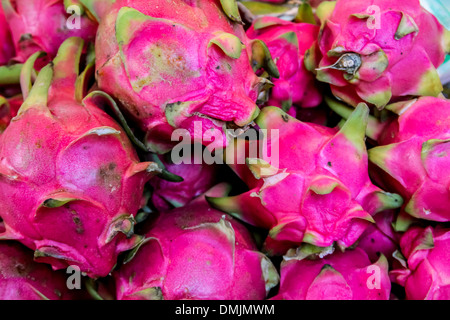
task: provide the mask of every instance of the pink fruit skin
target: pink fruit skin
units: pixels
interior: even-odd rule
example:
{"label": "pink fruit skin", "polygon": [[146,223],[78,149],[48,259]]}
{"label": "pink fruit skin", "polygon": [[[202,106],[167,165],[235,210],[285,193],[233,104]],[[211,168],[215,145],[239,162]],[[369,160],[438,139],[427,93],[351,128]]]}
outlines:
{"label": "pink fruit skin", "polygon": [[380,253],[383,254],[391,265],[393,259],[392,254],[399,249],[399,241],[401,234],[393,229],[392,224],[396,216],[396,211],[392,210],[386,210],[388,211],[379,212],[374,216],[375,224],[370,225],[363,233],[358,241],[358,247],[365,251],[371,261],[374,261],[378,259]]}
{"label": "pink fruit skin", "polygon": [[[108,275],[115,264],[118,254],[133,247],[138,238],[133,235],[134,216],[138,211],[145,184],[151,176],[147,169],[154,163],[140,163],[135,151],[123,129],[97,105],[98,96],[89,96],[82,101],[75,100],[75,82],[78,75],[77,71],[83,41],[79,38],[70,38],[62,45],[53,67],[47,66],[40,72],[37,82],[15,118],[0,137],[0,213],[5,231],[0,235],[0,239],[13,239],[18,240],[35,251],[36,261],[50,263],[54,269],[61,269],[74,264],[93,278]],[[52,78],[51,87],[46,90]]]}
{"label": "pink fruit skin", "polygon": [[[270,254],[282,255],[288,249],[306,242],[322,247],[327,247],[335,242],[342,247],[348,247],[354,244],[367,227],[373,220],[372,215],[382,210],[401,205],[401,199],[396,195],[386,193],[372,184],[369,178],[367,154],[364,142],[364,135],[368,112],[367,106],[361,105],[341,130],[334,129],[308,123],[303,123],[289,116],[277,107],[264,107],[256,121],[260,128],[267,129],[267,149],[271,150],[271,143],[279,145],[279,151],[270,158],[262,159],[271,164],[278,156],[278,165],[269,170],[266,165],[245,165],[245,159],[239,159],[244,153],[239,151],[235,159],[227,159],[227,163],[236,163],[231,167],[248,185],[249,191],[240,195],[208,200],[215,206],[253,225],[270,230],[263,249]],[[271,135],[278,130],[279,138],[272,141]],[[236,150],[246,147],[238,144]],[[258,169],[262,172],[258,178]]]}
{"label": "pink fruit skin", "polygon": [[[147,143],[151,150],[160,153],[167,152],[173,145],[170,138],[173,130],[177,128],[187,129],[195,141],[216,147],[221,147],[227,143],[226,135],[222,136],[224,124],[231,123],[241,127],[251,122],[259,112],[256,102],[263,80],[255,75],[249,62],[251,48],[242,25],[232,22],[225,15],[218,0],[206,1],[155,0],[149,6],[148,1],[134,1],[118,0],[100,24],[96,42],[96,54],[97,78],[99,87],[119,100],[129,115],[133,117],[147,134]],[[213,131],[223,138],[210,144],[194,133],[194,121],[202,124],[202,134]],[[239,54],[239,42],[247,46]]]}
{"label": "pink fruit skin", "polygon": [[395,116],[386,126],[378,140],[380,146],[369,150],[370,161],[375,164],[377,168],[376,173],[390,189],[401,194],[405,200],[404,211],[417,218],[442,222],[450,221],[450,169],[450,100],[430,97],[422,97],[418,99],[386,106],[400,114],[399,118]]}
{"label": "pink fruit skin", "polygon": [[25,0],[5,0],[2,1],[3,7],[7,21],[11,27],[13,41],[15,46],[16,54],[15,59],[20,62],[24,62],[34,53],[38,51],[43,51],[48,54],[47,58],[39,60],[38,67],[43,67],[56,56],[59,47],[68,37],[80,37],[89,42],[94,41],[97,29],[97,23],[90,20],[85,16],[79,17],[80,21],[80,28],[69,29],[67,25],[67,21],[71,22],[71,14],[67,13],[62,0],[35,0],[31,1]]}
{"label": "pink fruit skin", "polygon": [[441,227],[423,227],[413,226],[403,235],[400,241],[401,252],[406,259],[407,267],[403,269],[399,269],[391,271],[391,279],[405,287],[407,300],[450,300],[450,229]]}
{"label": "pink fruit skin", "polygon": [[[117,299],[124,300],[159,299],[174,300],[260,300],[265,298],[269,289],[278,284],[278,275],[273,265],[262,253],[258,252],[250,234],[245,227],[231,217],[211,208],[202,196],[185,206],[161,214],[146,236],[147,242],[141,246],[132,260],[113,273],[116,280]],[[264,273],[265,265],[273,274],[272,284]]]}
{"label": "pink fruit skin", "polygon": [[175,164],[165,160],[161,155],[160,159],[168,171],[183,178],[183,182],[172,182],[155,177],[149,182],[153,188],[152,199],[152,203],[158,211],[166,211],[175,207],[180,207],[185,205],[211,188],[217,183],[217,176],[219,169],[217,165],[208,165],[199,161],[203,160],[198,158],[199,162],[195,162],[195,159],[189,163]]}
{"label": "pink fruit skin", "polygon": [[0,4],[0,66],[7,64],[15,55],[15,51],[14,46],[12,40],[11,31],[4,14],[2,6]]}
{"label": "pink fruit skin", "polygon": [[[318,42],[321,55],[317,76],[319,80],[330,83],[333,94],[350,104],[354,106],[363,101],[381,108],[391,101],[410,96],[436,96],[443,90],[436,69],[444,60],[445,56],[443,41],[443,28],[434,16],[421,7],[419,0],[396,1],[384,0],[376,0],[369,3],[357,0],[338,0],[334,10],[329,18],[324,23],[324,27]],[[328,68],[332,65],[345,53],[358,53],[363,61],[352,80],[344,78],[344,71]]]}
{"label": "pink fruit skin", "polygon": [[274,86],[272,89],[269,100],[265,105],[283,107],[289,108],[293,104],[300,107],[307,108],[318,106],[322,100],[322,96],[317,86],[314,74],[308,71],[304,64],[304,57],[305,53],[316,40],[319,32],[319,26],[306,23],[294,23],[274,17],[265,17],[255,20],[247,31],[247,36],[251,39],[259,39],[265,42],[277,66],[280,73],[279,79],[272,79]]}
{"label": "pink fruit skin", "polygon": [[3,240],[0,244],[0,300],[42,300],[46,299],[55,300],[70,300],[77,299],[78,294],[77,290],[70,291],[66,284],[66,278],[64,273],[55,272],[47,265],[38,263],[33,260],[33,252],[18,243]]}
{"label": "pink fruit skin", "polygon": [[317,258],[313,260],[306,259],[300,260],[295,259],[282,261],[281,272],[281,277],[279,293],[272,299],[277,300],[389,300],[391,287],[388,272],[388,264],[385,258],[381,257],[376,263],[372,264],[364,251],[358,248],[344,252],[338,252],[328,255],[323,258]]}

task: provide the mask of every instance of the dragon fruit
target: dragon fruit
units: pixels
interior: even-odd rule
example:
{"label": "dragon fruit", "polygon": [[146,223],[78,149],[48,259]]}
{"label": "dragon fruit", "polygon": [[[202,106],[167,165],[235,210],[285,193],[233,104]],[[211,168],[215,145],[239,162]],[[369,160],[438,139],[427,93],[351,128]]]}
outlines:
{"label": "dragon fruit", "polygon": [[[268,152],[259,152],[259,158],[249,157],[245,159],[238,159],[245,156],[244,152],[226,152],[227,162],[249,187],[249,191],[237,196],[209,199],[213,206],[231,214],[253,225],[270,230],[263,249],[270,254],[284,254],[287,249],[298,246],[303,242],[326,248],[335,242],[343,248],[353,245],[369,224],[374,222],[372,215],[386,209],[399,207],[403,201],[398,195],[387,193],[372,184],[368,174],[368,163],[365,142],[365,131],[369,110],[365,104],[360,104],[341,130],[301,122],[289,116],[277,107],[264,107],[256,121],[261,129],[266,129],[267,147],[272,153],[269,158]],[[245,140],[237,139],[234,150],[242,150]],[[249,152],[256,149],[250,142]]]}
{"label": "dragon fruit", "polygon": [[310,50],[310,58],[307,64],[309,70],[316,69],[318,80],[329,83],[335,96],[354,106],[363,101],[381,109],[391,101],[395,101],[413,96],[437,96],[443,89],[436,69],[444,60],[443,28],[434,16],[421,7],[419,0],[398,1],[378,0],[368,2],[357,0],[337,0],[331,15],[324,15],[320,37]]}
{"label": "dragon fruit", "polygon": [[247,32],[247,36],[251,39],[259,39],[265,42],[278,68],[280,74],[279,78],[273,80],[274,87],[272,88],[267,105],[281,107],[285,110],[289,110],[294,103],[297,106],[306,108],[318,106],[322,100],[322,95],[317,87],[314,74],[308,71],[304,64],[304,57],[306,50],[310,48],[318,36],[319,27],[312,24],[304,23],[296,23],[284,20],[274,17],[263,17],[254,21]]}
{"label": "dragon fruit", "polygon": [[135,151],[123,129],[99,107],[113,100],[102,92],[93,92],[83,99],[83,89],[87,80],[85,72],[78,76],[83,43],[82,38],[69,38],[62,45],[55,60],[41,70],[35,83],[16,116],[0,138],[0,213],[4,230],[0,238],[17,240],[34,250],[35,261],[51,264],[54,269],[62,269],[72,264],[92,278],[109,275],[115,264],[119,253],[133,248],[141,239],[134,232],[134,217],[142,201],[144,184],[161,169],[153,162],[140,163]]}
{"label": "dragon fruit", "polygon": [[[222,300],[257,300],[264,299],[272,288],[278,284],[279,276],[271,261],[264,255],[258,251],[247,229],[231,217],[211,208],[205,200],[205,196],[200,196],[186,206],[161,214],[147,234],[145,239],[138,248],[134,250],[127,260],[132,259],[112,274],[116,280],[117,296],[118,300],[135,299],[154,299],[177,300],[181,299]],[[211,196],[223,193],[228,187],[221,183],[206,193]]]}
{"label": "dragon fruit", "polygon": [[12,40],[11,31],[4,14],[2,6],[0,4],[0,66],[7,64],[15,55],[15,51],[14,46]]}
{"label": "dragon fruit", "polygon": [[[223,130],[227,127],[246,127],[260,113],[256,103],[259,92],[271,84],[269,80],[255,75],[253,68],[258,71],[265,64],[272,75],[277,76],[277,70],[264,43],[260,41],[249,41],[242,26],[236,0],[201,0],[197,1],[175,0],[155,0],[150,6],[147,1],[118,0],[101,21],[96,42],[96,54],[97,78],[99,87],[119,100],[130,116],[135,119],[146,134],[146,145],[152,152],[166,153],[175,145],[171,140],[171,133],[178,128],[187,129],[193,141],[220,148],[227,144],[228,137]],[[196,131],[195,124],[201,124],[201,128]]]}
{"label": "dragon fruit", "polygon": [[329,254],[303,247],[296,250],[292,248],[284,258],[281,265],[281,277],[279,293],[272,299],[277,300],[389,300],[391,287],[388,271],[388,263],[383,254],[373,265],[364,251],[358,248],[351,250]]}
{"label": "dragon fruit", "polygon": [[395,210],[387,210],[379,213],[374,216],[375,223],[369,226],[360,237],[358,241],[358,247],[365,251],[371,261],[375,261],[381,252],[386,257],[390,265],[392,265],[394,252],[399,249],[399,245],[400,233],[395,230],[392,223],[395,221],[397,215]]}
{"label": "dragon fruit", "polygon": [[411,300],[450,300],[450,271],[449,267],[450,259],[450,229],[441,227],[425,227],[413,226],[407,230],[400,240],[401,253],[397,253],[396,256],[402,264],[403,268],[394,270],[390,272],[391,278],[393,281],[405,287],[406,299]]}
{"label": "dragon fruit", "polygon": [[8,241],[0,241],[0,300],[68,300],[77,299],[77,291],[72,291],[68,289],[64,273],[55,272],[47,265],[38,263],[33,260],[33,252],[20,244],[16,242]]}
{"label": "dragon fruit", "polygon": [[152,202],[155,208],[159,211],[167,211],[175,207],[180,207],[185,205],[195,198],[203,194],[217,183],[217,175],[220,169],[216,164],[208,165],[202,162],[202,159],[194,154],[193,158],[180,159],[184,161],[178,164],[174,164],[167,155],[160,155],[159,160],[168,171],[183,178],[182,182],[171,182],[158,177],[154,178],[149,182],[153,189],[152,198]]}
{"label": "dragon fruit", "polygon": [[[47,64],[56,55],[61,44],[69,37],[80,37],[89,42],[94,41],[98,25],[97,23],[89,19],[84,15],[78,17],[76,12],[71,16],[66,10],[65,3],[71,3],[75,1],[51,0],[1,0],[6,18],[7,22],[11,26],[13,42],[15,47],[16,53],[15,61],[24,62],[34,53],[40,51],[46,52],[48,56],[40,58],[36,66],[39,69]],[[82,5],[78,5],[81,14]],[[79,18],[79,26],[75,25]]]}
{"label": "dragon fruit", "polygon": [[450,100],[431,97],[423,97],[412,100],[389,105],[385,108],[400,115],[380,124],[379,135],[375,137],[380,145],[369,150],[369,160],[375,165],[374,175],[378,176],[385,186],[402,195],[405,201],[403,211],[411,216],[422,219],[444,222],[450,221],[450,168]]}

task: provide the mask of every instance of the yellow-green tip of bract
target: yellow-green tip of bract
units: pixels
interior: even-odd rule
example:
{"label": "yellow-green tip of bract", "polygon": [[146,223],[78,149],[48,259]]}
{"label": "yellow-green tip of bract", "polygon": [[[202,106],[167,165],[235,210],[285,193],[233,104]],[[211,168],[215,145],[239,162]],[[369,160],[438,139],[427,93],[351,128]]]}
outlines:
{"label": "yellow-green tip of bract", "polygon": [[220,2],[225,13],[231,20],[242,24],[242,20],[239,11],[238,5],[236,0],[220,0]]}
{"label": "yellow-green tip of bract", "polygon": [[52,82],[53,74],[53,65],[49,64],[42,69],[39,74],[31,90],[29,95],[22,105],[18,112],[18,116],[22,114],[31,108],[38,108],[42,109],[47,108],[48,95],[48,91]]}
{"label": "yellow-green tip of bract", "polygon": [[366,130],[368,122],[369,116],[369,110],[368,106],[364,103],[360,103],[352,113],[340,131],[340,134],[343,134],[361,153],[365,148],[365,140]]}

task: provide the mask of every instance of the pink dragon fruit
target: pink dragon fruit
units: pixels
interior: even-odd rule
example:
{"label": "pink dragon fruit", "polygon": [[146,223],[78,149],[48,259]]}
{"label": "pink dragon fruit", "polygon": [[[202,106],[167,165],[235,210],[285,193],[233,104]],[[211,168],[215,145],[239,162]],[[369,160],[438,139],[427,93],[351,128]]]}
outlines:
{"label": "pink dragon fruit", "polygon": [[396,255],[404,268],[394,270],[390,272],[391,278],[394,282],[398,283],[405,287],[406,295],[406,299],[411,300],[450,300],[450,229],[441,227],[428,227],[424,228],[417,226],[413,226],[403,235],[400,241],[401,252]]}
{"label": "pink dragon fruit", "polygon": [[[368,2],[357,0],[337,0],[332,14],[324,15],[320,36],[316,44],[310,50],[311,58],[308,62],[308,68],[317,70],[317,79],[330,84],[333,95],[354,106],[361,102],[366,102],[381,109],[391,101],[413,96],[436,96],[443,90],[436,68],[444,61],[443,28],[434,16],[421,7],[419,0],[396,1],[384,0],[376,0]],[[319,57],[314,53],[320,52]]]}
{"label": "pink dragon fruit", "polygon": [[308,71],[304,64],[304,57],[306,50],[310,48],[318,36],[319,27],[308,23],[295,23],[274,17],[263,17],[254,21],[247,32],[247,36],[251,39],[259,39],[265,42],[278,68],[280,75],[279,79],[273,79],[274,86],[271,91],[267,105],[281,107],[286,111],[290,109],[293,103],[297,106],[306,108],[318,106],[322,100],[322,95],[317,87],[314,74]]}
{"label": "pink dragon fruit", "polygon": [[[113,275],[116,279],[117,299],[121,300],[132,299],[154,299],[177,300],[181,299],[222,300],[257,300],[264,299],[270,290],[278,284],[279,276],[271,261],[264,255],[258,251],[247,229],[231,217],[211,208],[205,200],[204,195],[185,206],[162,214],[147,234],[146,238],[137,250],[133,250],[132,260],[119,268]],[[208,195],[218,195],[227,187],[222,184],[209,191]]]}
{"label": "pink dragon fruit", "polygon": [[201,158],[195,155],[191,158],[181,159],[183,162],[175,165],[167,156],[160,155],[159,160],[168,171],[183,178],[182,182],[171,182],[158,177],[153,178],[150,183],[153,189],[152,198],[152,202],[155,208],[159,211],[166,211],[175,207],[180,207],[185,205],[195,198],[203,194],[217,183],[217,175],[220,169],[216,164],[208,165],[202,162]]}
{"label": "pink dragon fruit", "polygon": [[[241,22],[236,0],[201,0],[197,1],[175,0],[154,0],[150,6],[147,1],[118,0],[101,22],[96,42],[96,53],[97,79],[100,88],[118,99],[126,110],[147,134],[146,143],[151,151],[162,153],[169,151],[174,144],[171,140],[171,135],[175,128],[187,129],[194,142],[209,144],[212,148],[226,145],[228,137],[224,132],[225,127],[245,127],[260,113],[256,103],[259,92],[271,83],[266,79],[256,76],[252,68],[258,70],[265,63],[273,75],[277,75],[277,70],[264,43],[260,41],[249,41],[242,26],[232,20]],[[195,130],[195,123],[201,124],[201,129]]]}
{"label": "pink dragon fruit", "polygon": [[0,213],[5,229],[0,238],[17,240],[34,250],[36,261],[50,263],[55,270],[72,265],[77,266],[90,277],[106,276],[113,268],[119,253],[130,249],[140,241],[139,236],[134,235],[134,216],[137,212],[143,196],[144,185],[160,168],[153,162],[140,163],[135,151],[123,129],[99,107],[113,100],[101,92],[93,92],[83,99],[83,89],[87,80],[85,72],[78,76],[79,63],[84,41],[80,38],[69,38],[62,45],[54,62],[42,69],[32,89],[16,116],[0,138]]}
{"label": "pink dragon fruit", "polygon": [[[289,116],[277,107],[264,107],[255,122],[263,129],[267,129],[267,150],[272,150],[270,158],[265,151],[259,153],[258,158],[250,157],[244,159],[244,152],[227,152],[227,162],[247,184],[250,190],[238,196],[210,199],[212,205],[256,226],[270,230],[263,249],[270,254],[284,254],[287,249],[297,246],[304,242],[325,248],[335,242],[341,247],[352,246],[369,224],[374,221],[371,215],[386,209],[399,207],[403,201],[398,195],[387,193],[374,186],[369,179],[367,154],[364,139],[369,110],[365,104],[360,104],[341,130],[301,122]],[[238,139],[234,150],[242,150],[244,140]],[[249,152],[256,147],[250,143]]]}
{"label": "pink dragon fruit", "polygon": [[378,213],[374,217],[375,223],[369,226],[360,237],[358,241],[358,247],[365,251],[371,261],[375,261],[380,253],[385,256],[391,265],[393,260],[393,253],[399,249],[399,245],[400,233],[396,231],[393,226],[393,222],[395,221],[397,215],[395,210],[388,210]]}
{"label": "pink dragon fruit", "polygon": [[382,254],[377,262],[372,264],[364,251],[358,248],[350,250],[328,254],[307,248],[291,249],[284,258],[281,265],[281,277],[279,293],[272,299],[277,300],[389,300],[391,288],[388,271],[388,262]]}
{"label": "pink dragon fruit", "polygon": [[450,152],[450,100],[431,97],[422,97],[414,100],[389,105],[385,108],[393,111],[399,115],[380,125],[379,134],[376,138],[380,146],[373,148],[369,150],[369,159],[377,167],[374,171],[385,186],[402,195],[405,201],[403,211],[414,217],[429,220],[444,222],[450,221]]}
{"label": "pink dragon fruit", "polygon": [[11,31],[4,14],[2,6],[0,4],[0,66],[7,64],[15,55],[15,51],[14,46],[12,40]]}
{"label": "pink dragon fruit", "polygon": [[71,300],[76,299],[79,294],[76,290],[72,291],[68,289],[64,273],[55,272],[47,265],[38,263],[33,260],[33,252],[20,244],[12,241],[0,241],[0,300]]}
{"label": "pink dragon fruit", "polygon": [[[16,54],[15,59],[20,62],[24,62],[34,53],[40,51],[47,53],[46,57],[41,58],[36,66],[38,69],[46,65],[57,54],[58,49],[65,39],[72,37],[80,37],[87,41],[94,41],[98,24],[84,16],[78,16],[76,11],[72,16],[66,12],[65,1],[69,4],[76,3],[76,1],[50,0],[2,0],[3,9],[5,13],[6,19],[11,27],[13,40],[15,46]],[[80,13],[83,8],[79,4]],[[79,26],[75,24],[79,21]]]}

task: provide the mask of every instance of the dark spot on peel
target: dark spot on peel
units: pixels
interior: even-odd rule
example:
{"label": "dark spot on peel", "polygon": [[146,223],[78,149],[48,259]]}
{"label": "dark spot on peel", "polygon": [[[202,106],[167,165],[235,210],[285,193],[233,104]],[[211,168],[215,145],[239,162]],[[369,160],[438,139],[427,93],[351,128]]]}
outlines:
{"label": "dark spot on peel", "polygon": [[72,215],[72,220],[76,226],[76,232],[79,234],[83,234],[85,230],[84,229],[82,222],[78,214],[75,210],[71,209],[70,212]]}
{"label": "dark spot on peel", "polygon": [[120,173],[117,172],[117,164],[113,162],[112,162],[100,167],[100,168],[98,172],[98,179],[100,180],[100,184],[105,187],[111,191],[112,191],[112,189],[117,187],[120,182],[122,178],[120,174]]}
{"label": "dark spot on peel", "polygon": [[21,264],[17,264],[15,267],[16,271],[19,275],[25,275],[26,273],[26,268],[25,266]]}

